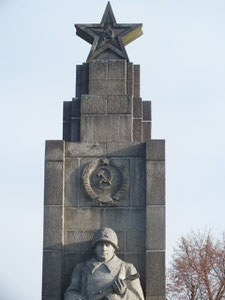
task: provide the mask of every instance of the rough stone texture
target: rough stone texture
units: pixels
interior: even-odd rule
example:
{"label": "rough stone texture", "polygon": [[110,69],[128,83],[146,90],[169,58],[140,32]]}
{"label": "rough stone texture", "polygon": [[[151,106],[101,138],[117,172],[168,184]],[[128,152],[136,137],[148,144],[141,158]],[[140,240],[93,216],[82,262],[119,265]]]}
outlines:
{"label": "rough stone texture", "polygon": [[145,210],[136,208],[135,210],[133,209],[119,208],[108,208],[110,209],[105,209],[105,221],[104,225],[105,227],[109,227],[116,231],[123,230],[136,230],[141,231],[145,230]]}
{"label": "rough stone texture", "polygon": [[59,297],[61,296],[62,276],[63,275],[62,270],[62,255],[61,251],[44,251],[43,256],[43,269],[42,290],[42,295],[44,296]]}
{"label": "rough stone texture", "polygon": [[104,143],[98,143],[94,144],[90,143],[66,143],[65,148],[67,158],[68,157],[75,157],[73,158],[82,157],[92,157],[105,156],[106,152],[106,144]]}
{"label": "rough stone texture", "polygon": [[151,121],[151,101],[144,101],[142,102],[143,106],[143,120],[146,121]]}
{"label": "rough stone texture", "polygon": [[93,61],[89,63],[89,79],[106,79],[108,70],[108,61],[106,60],[93,60]]}
{"label": "rough stone texture", "polygon": [[128,63],[127,66],[127,94],[131,96],[133,96],[134,92],[134,68],[132,63]]}
{"label": "rough stone texture", "polygon": [[45,153],[45,160],[56,161],[62,161],[64,158],[64,141],[60,140],[48,140],[47,142],[46,140]]}
{"label": "rough stone texture", "polygon": [[71,123],[71,128],[70,133],[71,135],[70,140],[76,142],[80,141],[80,118],[72,118]]}
{"label": "rough stone texture", "polygon": [[138,98],[139,96],[140,98],[140,66],[138,65],[134,65],[134,97]]}
{"label": "rough stone texture", "polygon": [[[45,205],[50,204],[58,204],[58,205],[62,204],[63,194],[63,162],[59,161],[46,161],[45,166],[45,180],[44,197],[44,201]],[[57,151],[53,152],[56,158],[56,153],[58,153]]]}
{"label": "rough stone texture", "polygon": [[108,113],[117,114],[131,114],[132,112],[132,98],[127,96],[128,95],[108,95],[107,104],[107,111]]}
{"label": "rough stone texture", "polygon": [[145,231],[141,232],[142,231],[127,231],[126,234],[126,251],[129,252],[145,252]]}
{"label": "rough stone texture", "polygon": [[143,132],[142,119],[133,119],[133,141],[137,142],[137,141],[141,142],[143,139]]}
{"label": "rough stone texture", "polygon": [[73,98],[72,101],[71,112],[71,116],[74,117],[78,117],[79,119],[80,115],[80,105],[81,103],[80,98]]}
{"label": "rough stone texture", "polygon": [[107,112],[107,96],[95,95],[82,95],[81,100],[81,114],[106,114]]}
{"label": "rough stone texture", "polygon": [[153,296],[156,297],[163,297],[165,294],[165,252],[163,251],[150,251],[146,253],[146,271],[147,269],[146,276],[146,285],[147,287],[146,292],[146,296],[149,297]]}
{"label": "rough stone texture", "polygon": [[165,161],[165,140],[152,140],[146,143],[146,160],[155,161]]}
{"label": "rough stone texture", "polygon": [[65,206],[71,206],[76,207],[78,206],[79,188],[80,164],[80,160],[78,159],[71,158],[67,158],[65,162],[65,193],[64,202]]}
{"label": "rough stone texture", "polygon": [[131,162],[131,173],[130,171],[131,176],[130,181],[131,179],[130,190],[131,206],[145,206],[146,202],[145,200],[146,198],[146,187],[145,189],[146,173],[145,160],[143,159],[132,159]]}
{"label": "rough stone texture", "polygon": [[163,206],[153,206],[147,205],[147,209],[146,214],[147,214],[146,221],[146,249],[149,250],[164,250],[165,248],[165,207]]}
{"label": "rough stone texture", "polygon": [[107,78],[112,79],[126,79],[127,77],[127,64],[126,60],[109,60],[108,63],[108,69]]}
{"label": "rough stone texture", "polygon": [[151,121],[144,121],[142,122],[143,130],[143,141],[147,141],[151,140]]}
{"label": "rough stone texture", "polygon": [[93,256],[93,252],[79,253],[73,253],[65,252],[64,255],[64,273],[66,274],[70,274],[72,273],[74,268],[77,264],[85,261],[89,259]]}
{"label": "rough stone texture", "polygon": [[104,210],[100,208],[76,208],[66,208],[65,211],[65,222],[64,226],[66,231],[88,231],[97,230],[102,227],[103,227],[104,221],[104,214],[103,216]]}
{"label": "rough stone texture", "polygon": [[135,143],[117,142],[107,142],[106,147],[107,145],[107,155],[125,157],[145,157],[145,143]]}
{"label": "rough stone texture", "polygon": [[85,142],[93,143],[93,117],[91,116],[85,115],[84,117],[84,114],[81,118],[80,136],[80,140],[82,143]]}
{"label": "rough stone texture", "polygon": [[62,206],[55,205],[51,205],[49,206],[45,206],[44,215],[44,246],[43,244],[44,249],[49,250],[61,249],[62,247],[62,214],[63,214],[62,210]]}
{"label": "rough stone texture", "polygon": [[160,297],[146,297],[146,300],[166,300],[166,296],[162,296]]}
{"label": "rough stone texture", "polygon": [[124,79],[91,79],[89,82],[89,92],[90,94],[99,95],[119,95],[126,94],[126,80]]}
{"label": "rough stone texture", "polygon": [[143,118],[143,103],[141,98],[134,98],[133,101],[133,117],[136,118]]}
{"label": "rough stone texture", "polygon": [[152,205],[164,205],[165,203],[165,163],[162,161],[147,161],[146,164],[147,171],[146,186],[146,203]]}

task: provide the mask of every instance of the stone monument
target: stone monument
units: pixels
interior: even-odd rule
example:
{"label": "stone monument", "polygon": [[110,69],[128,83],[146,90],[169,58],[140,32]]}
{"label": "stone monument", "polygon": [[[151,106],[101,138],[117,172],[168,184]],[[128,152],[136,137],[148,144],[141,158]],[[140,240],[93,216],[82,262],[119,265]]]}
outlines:
{"label": "stone monument", "polygon": [[[119,260],[133,266],[139,274],[145,300],[165,300],[165,140],[151,140],[151,102],[142,100],[140,96],[140,67],[130,62],[124,47],[142,34],[142,24],[120,24],[116,22],[110,3],[108,3],[100,24],[75,24],[77,35],[93,45],[85,63],[77,66],[76,79],[76,96],[70,101],[64,102],[63,115],[63,140],[46,140],[45,165],[44,222],[43,275],[42,300],[63,300],[65,291],[71,286],[73,269],[89,260],[94,256],[92,241],[96,232],[105,227],[114,230],[119,242],[116,254]],[[122,289],[124,276],[119,283],[112,282],[111,288],[113,293],[118,295]],[[133,278],[133,284],[139,282],[138,278]],[[127,299],[134,300],[131,295]]]}

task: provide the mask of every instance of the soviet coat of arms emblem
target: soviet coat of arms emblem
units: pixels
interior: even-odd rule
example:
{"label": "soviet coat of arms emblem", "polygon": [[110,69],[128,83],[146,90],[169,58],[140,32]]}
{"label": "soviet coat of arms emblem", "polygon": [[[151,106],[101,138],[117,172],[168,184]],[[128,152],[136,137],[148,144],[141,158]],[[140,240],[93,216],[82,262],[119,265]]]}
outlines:
{"label": "soviet coat of arms emblem", "polygon": [[106,158],[102,158],[89,163],[84,169],[81,177],[84,188],[86,192],[89,197],[93,201],[93,205],[100,206],[117,206],[127,190],[128,182],[127,169],[121,166],[119,167],[114,164],[113,161]]}

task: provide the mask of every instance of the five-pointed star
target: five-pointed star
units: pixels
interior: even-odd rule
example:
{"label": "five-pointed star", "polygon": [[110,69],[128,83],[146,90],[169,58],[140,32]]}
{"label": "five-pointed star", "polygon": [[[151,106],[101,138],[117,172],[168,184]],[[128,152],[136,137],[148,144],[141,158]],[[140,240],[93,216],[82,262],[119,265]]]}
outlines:
{"label": "five-pointed star", "polygon": [[105,52],[112,53],[115,57],[129,61],[125,48],[125,46],[137,38],[142,35],[142,24],[117,24],[116,20],[111,7],[110,2],[108,2],[103,16],[100,24],[75,24],[76,30],[76,34],[88,42],[92,45],[87,61],[88,62],[94,59],[98,58],[98,56]]}

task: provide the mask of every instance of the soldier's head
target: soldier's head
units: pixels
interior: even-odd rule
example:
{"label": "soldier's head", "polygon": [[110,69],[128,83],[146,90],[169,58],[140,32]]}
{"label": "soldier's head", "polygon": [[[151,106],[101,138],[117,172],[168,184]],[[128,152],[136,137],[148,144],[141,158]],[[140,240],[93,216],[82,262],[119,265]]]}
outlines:
{"label": "soldier's head", "polygon": [[111,259],[114,255],[115,250],[118,249],[118,239],[116,233],[110,228],[103,228],[99,230],[95,233],[95,234],[92,241],[92,246],[94,249],[96,257],[97,260],[102,261],[107,261]]}

